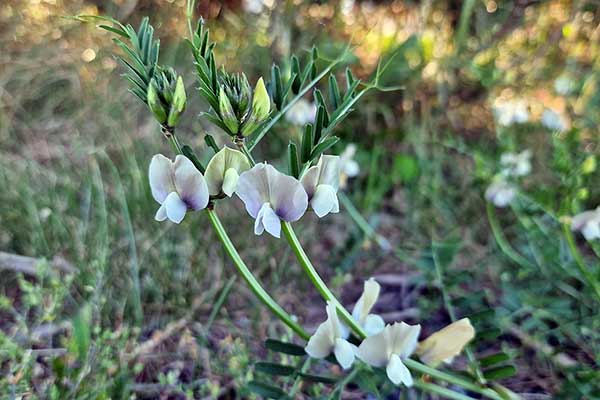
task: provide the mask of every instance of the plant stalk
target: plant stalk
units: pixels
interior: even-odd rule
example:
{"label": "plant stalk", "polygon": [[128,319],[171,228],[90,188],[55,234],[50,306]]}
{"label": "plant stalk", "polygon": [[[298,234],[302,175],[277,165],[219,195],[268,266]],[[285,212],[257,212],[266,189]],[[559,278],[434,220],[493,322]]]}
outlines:
{"label": "plant stalk", "polygon": [[206,213],[215,231],[225,250],[233,262],[237,270],[246,282],[252,291],[263,304],[286,325],[300,337],[305,340],[308,340],[310,336],[272,297],[266,292],[248,268],[240,256],[237,250],[230,239],[221,222],[214,210],[207,208]]}
{"label": "plant stalk", "polygon": [[319,275],[305,252],[296,235],[290,223],[282,220],[282,229],[286,238],[302,268],[322,297],[326,300],[334,304],[338,313],[342,318],[347,326],[361,339],[366,338],[366,333],[362,327],[354,320],[349,312],[344,308]]}
{"label": "plant stalk", "polygon": [[493,234],[498,245],[504,254],[516,263],[525,268],[532,269],[536,268],[534,265],[521,255],[515,251],[507,240],[503,233],[497,218],[495,210],[493,206],[489,201],[486,204],[487,217]]}
{"label": "plant stalk", "polygon": [[567,224],[563,224],[563,231],[570,251],[581,274],[584,279],[593,290],[599,301],[600,301],[600,283],[593,275],[586,266],[582,256],[577,247],[572,233],[569,226]]}

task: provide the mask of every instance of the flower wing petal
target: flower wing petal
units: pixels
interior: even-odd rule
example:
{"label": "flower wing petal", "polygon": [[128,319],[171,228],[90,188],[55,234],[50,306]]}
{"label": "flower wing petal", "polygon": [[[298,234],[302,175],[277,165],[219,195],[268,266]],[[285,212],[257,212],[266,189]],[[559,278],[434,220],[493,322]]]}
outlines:
{"label": "flower wing petal", "polygon": [[339,338],[335,340],[334,350],[334,354],[336,359],[343,369],[347,369],[351,367],[355,359],[355,346],[354,346],[346,340]]}
{"label": "flower wing petal", "polygon": [[161,222],[167,219],[166,208],[164,204],[162,204],[157,211],[155,215],[155,220]]}
{"label": "flower wing petal", "polygon": [[314,334],[310,338],[305,348],[306,353],[313,358],[324,358],[328,356],[333,349],[334,345],[332,338],[331,327],[329,321],[326,321],[319,325],[319,326]]}
{"label": "flower wing petal", "polygon": [[310,202],[310,204],[313,210],[320,219],[330,213],[334,213],[339,212],[339,204],[337,196],[336,191],[332,186],[323,184],[318,185],[314,194]]}
{"label": "flower wing petal", "polygon": [[413,380],[409,370],[403,363],[399,356],[393,353],[388,364],[387,363],[386,372],[388,377],[395,385],[399,385],[401,383],[409,387],[413,385]]}
{"label": "flower wing petal", "polygon": [[175,223],[179,224],[183,219],[186,213],[187,209],[187,205],[179,196],[176,192],[173,192],[168,195],[163,204],[165,208],[166,214],[169,220]]}
{"label": "flower wing petal", "polygon": [[[265,230],[276,238],[280,238],[281,224],[280,220],[268,203],[265,203],[261,208],[256,219],[255,224],[255,234],[260,235]],[[257,226],[259,227],[257,230]]]}
{"label": "flower wing petal", "polygon": [[235,191],[239,177],[238,172],[233,168],[229,168],[226,172],[222,184],[222,190],[227,196],[231,197]]}

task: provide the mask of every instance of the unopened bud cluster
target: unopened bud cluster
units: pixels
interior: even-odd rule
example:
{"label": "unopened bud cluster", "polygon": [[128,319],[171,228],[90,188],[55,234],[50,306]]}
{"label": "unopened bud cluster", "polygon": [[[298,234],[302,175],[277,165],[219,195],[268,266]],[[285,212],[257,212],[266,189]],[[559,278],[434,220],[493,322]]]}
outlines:
{"label": "unopened bud cluster", "polygon": [[160,124],[169,128],[175,127],[179,121],[181,115],[185,109],[187,99],[184,84],[180,75],[178,78],[176,72],[171,68],[160,68],[151,80],[148,87],[147,98],[147,103],[154,116]]}
{"label": "unopened bud cluster", "polygon": [[221,119],[231,136],[247,136],[255,130],[257,126],[268,117],[270,110],[270,99],[262,78],[259,79],[255,87],[254,92],[252,92],[245,74],[229,74],[223,71],[220,76],[221,80],[219,95],[219,112]]}

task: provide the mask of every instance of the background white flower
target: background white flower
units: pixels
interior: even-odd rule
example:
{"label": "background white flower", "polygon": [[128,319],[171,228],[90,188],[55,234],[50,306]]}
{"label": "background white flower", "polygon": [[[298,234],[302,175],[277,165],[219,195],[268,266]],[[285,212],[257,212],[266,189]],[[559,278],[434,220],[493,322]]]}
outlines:
{"label": "background white flower", "polygon": [[189,159],[182,155],[177,155],[174,162],[161,154],[157,154],[152,159],[149,168],[149,181],[153,197],[161,205],[155,216],[156,221],[163,221],[167,218],[175,223],[180,223],[188,210],[200,210],[205,208],[209,201],[209,191],[204,177]]}
{"label": "background white flower", "polygon": [[415,350],[420,330],[420,325],[412,326],[402,322],[391,325],[387,325],[381,333],[365,338],[358,348],[357,352],[357,356],[366,363],[375,367],[386,367],[386,372],[389,379],[396,385],[402,383],[407,386],[412,386],[413,380],[409,370],[401,360],[408,358]]}
{"label": "background white flower", "polygon": [[291,222],[298,220],[305,212],[308,206],[308,196],[299,181],[278,171],[272,166],[265,163],[259,163],[249,170],[241,174],[239,178],[236,193],[244,203],[247,211],[255,220],[254,234],[261,235],[265,230],[275,237],[280,238],[281,220]]}
{"label": "background white flower", "polygon": [[542,115],[541,120],[542,125],[551,130],[562,132],[568,129],[567,123],[563,116],[554,110],[550,109],[545,109]]}
{"label": "background white flower", "polygon": [[580,213],[573,217],[571,225],[571,230],[581,232],[585,239],[589,241],[600,238],[600,206],[594,210],[590,210]]}
{"label": "background white flower", "polygon": [[349,178],[353,178],[359,175],[360,171],[360,167],[357,161],[353,160],[357,150],[356,144],[352,144],[347,145],[343,152],[340,155],[340,167],[341,171],[340,180],[340,187],[343,188],[345,187]]}
{"label": "background white flower", "polygon": [[322,155],[317,165],[309,168],[301,178],[301,182],[308,196],[309,204],[318,217],[323,217],[329,213],[339,213],[339,202],[337,196],[340,178],[340,157],[331,155]]}
{"label": "background white flower", "polygon": [[321,359],[326,357],[333,352],[338,363],[345,369],[349,368],[353,364],[355,357],[356,347],[346,340],[347,332],[339,320],[335,305],[328,301],[326,308],[327,315],[328,317],[326,321],[320,324],[313,336],[311,336],[305,349],[306,353],[311,357]]}
{"label": "background white flower", "polygon": [[527,175],[531,172],[532,168],[531,162],[531,158],[532,154],[530,150],[525,150],[519,153],[505,153],[501,155],[500,162],[502,169],[501,174],[507,177],[519,177]]}
{"label": "background white flower", "polygon": [[523,123],[527,122],[529,119],[529,112],[526,104],[524,100],[512,100],[508,101],[496,101],[493,107],[493,110],[499,124],[503,126],[510,126],[514,124]]}
{"label": "background white flower", "polygon": [[315,104],[304,99],[299,99],[288,111],[285,116],[286,120],[292,124],[302,126],[308,123],[314,122],[317,110],[317,108]]}
{"label": "background white flower", "polygon": [[380,291],[380,285],[372,277],[369,280],[365,281],[363,293],[353,308],[352,316],[366,332],[368,336],[371,336],[381,332],[385,326],[385,322],[381,316],[374,314],[370,314],[371,309],[375,304],[378,298]]}
{"label": "background white flower", "polygon": [[517,190],[515,186],[503,180],[498,180],[500,181],[493,182],[487,189],[485,193],[485,199],[493,203],[496,207],[503,208],[509,205],[513,200],[517,194]]}

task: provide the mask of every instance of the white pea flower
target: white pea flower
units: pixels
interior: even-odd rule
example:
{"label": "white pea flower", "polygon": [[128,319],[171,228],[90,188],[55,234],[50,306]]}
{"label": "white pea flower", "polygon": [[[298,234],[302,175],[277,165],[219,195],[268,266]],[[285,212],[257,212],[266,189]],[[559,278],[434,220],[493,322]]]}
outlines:
{"label": "white pea flower", "polygon": [[531,158],[532,154],[530,150],[526,150],[519,153],[506,153],[502,154],[500,159],[500,163],[502,167],[502,175],[507,176],[518,177],[528,175],[531,171],[532,167],[531,162]]}
{"label": "white pea flower", "polygon": [[435,367],[442,362],[451,363],[454,357],[462,352],[463,348],[475,337],[475,331],[468,318],[464,318],[456,321],[431,335],[426,339],[418,344],[416,352],[424,363]]}
{"label": "white pea flower", "polygon": [[521,100],[514,100],[512,101],[496,101],[493,109],[499,124],[503,126],[510,126],[514,124],[523,123],[527,122],[529,119],[529,113],[525,101]]}
{"label": "white pea flower", "polygon": [[305,349],[306,353],[311,357],[319,359],[325,358],[333,352],[336,359],[343,369],[347,369],[353,364],[355,357],[356,347],[346,340],[347,334],[348,333],[344,326],[340,323],[335,306],[332,302],[327,302],[326,312],[328,317],[326,321],[320,324],[316,331],[309,340]]}
{"label": "white pea flower", "polygon": [[380,285],[372,277],[370,279],[364,282],[364,289],[362,294],[353,308],[352,316],[366,332],[368,336],[371,336],[379,333],[385,328],[385,322],[381,316],[374,314],[370,314],[371,309],[375,304],[378,298],[380,291]]}
{"label": "white pea flower", "polygon": [[341,172],[340,181],[340,187],[343,188],[345,187],[349,178],[353,178],[359,175],[360,171],[360,166],[354,159],[356,152],[357,148],[355,144],[349,144],[340,155],[340,165]]}
{"label": "white pea flower", "polygon": [[250,169],[250,164],[247,158],[242,152],[226,147],[214,155],[208,164],[205,172],[205,176],[210,194],[214,196],[223,193],[230,197],[232,196],[236,189],[240,173]]}
{"label": "white pea flower", "polygon": [[581,232],[585,239],[589,241],[600,238],[600,206],[594,210],[590,210],[580,213],[573,217],[571,224],[571,230]]}
{"label": "white pea flower", "polygon": [[563,95],[567,95],[571,93],[573,91],[575,84],[572,79],[570,79],[568,75],[564,74],[563,74],[556,79],[554,83],[554,89],[558,94]]}
{"label": "white pea flower", "polygon": [[541,120],[542,125],[551,130],[562,132],[567,131],[567,123],[563,116],[562,116],[557,112],[551,109],[545,109],[542,115]]}
{"label": "white pea flower", "polygon": [[272,166],[265,163],[259,163],[249,170],[242,173],[239,178],[236,190],[236,194],[244,203],[247,211],[255,220],[254,230],[256,235],[261,235],[265,230],[275,237],[280,238],[281,220],[291,222],[298,220],[305,212],[308,206],[308,197],[302,185],[297,179],[279,172]]}
{"label": "white pea flower", "polygon": [[254,14],[261,14],[263,10],[264,6],[264,4],[262,0],[243,0],[242,2],[242,6],[245,11]]}
{"label": "white pea flower", "polygon": [[389,379],[396,385],[403,384],[407,386],[412,386],[413,380],[409,370],[402,361],[407,358],[415,351],[419,334],[421,329],[420,325],[412,326],[402,322],[391,325],[387,325],[381,333],[365,338],[358,348],[357,352],[357,356],[366,363],[375,367],[386,367],[386,372]]}
{"label": "white pea flower", "polygon": [[320,219],[329,213],[339,213],[339,202],[337,196],[337,192],[339,188],[340,176],[340,156],[322,155],[317,165],[310,167],[302,177],[301,182],[308,196],[309,205]]}
{"label": "white pea flower", "polygon": [[200,210],[205,208],[209,201],[209,191],[204,177],[189,159],[182,155],[177,155],[174,162],[161,154],[157,154],[152,159],[149,168],[149,180],[153,197],[161,205],[155,216],[156,221],[163,221],[167,218],[174,223],[180,223],[188,210]]}
{"label": "white pea flower", "polygon": [[515,186],[503,180],[499,180],[492,183],[487,189],[485,193],[485,199],[493,203],[496,207],[503,208],[509,205],[513,200],[517,194],[517,190]]}
{"label": "white pea flower", "polygon": [[316,116],[317,108],[315,104],[304,99],[299,99],[288,111],[286,114],[286,120],[292,124],[302,126],[308,123],[314,122]]}

